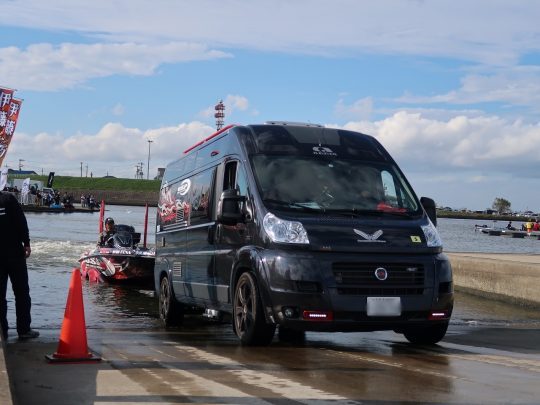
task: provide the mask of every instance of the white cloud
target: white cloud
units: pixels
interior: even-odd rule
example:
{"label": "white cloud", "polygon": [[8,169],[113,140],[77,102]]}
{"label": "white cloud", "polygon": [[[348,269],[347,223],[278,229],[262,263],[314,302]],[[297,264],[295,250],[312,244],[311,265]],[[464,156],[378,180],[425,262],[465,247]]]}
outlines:
{"label": "white cloud", "polygon": [[52,170],[67,175],[80,175],[80,162],[88,163],[95,176],[102,176],[107,173],[119,177],[133,177],[135,164],[143,162],[146,169],[148,153],[148,139],[152,140],[151,149],[151,176],[157,167],[163,167],[170,162],[182,156],[184,150],[215,131],[213,128],[197,121],[176,126],[160,128],[143,131],[136,128],[127,128],[117,123],[109,123],[105,125],[95,134],[77,134],[67,137],[57,134],[51,134],[41,133],[34,136],[23,133],[17,133],[12,140],[5,163],[12,167],[17,167],[19,158],[24,158],[26,162],[26,168],[40,173]]}
{"label": "white cloud", "polygon": [[510,69],[497,69],[494,73],[486,74],[469,74],[462,78],[460,88],[446,93],[433,96],[423,96],[407,94],[395,100],[404,103],[437,103],[466,104],[492,102],[501,102],[515,105],[530,106],[537,106],[540,102],[540,67],[536,66],[520,66]]}
{"label": "white cloud", "polygon": [[[342,127],[373,135],[385,146],[398,162],[413,170],[422,168],[434,175],[448,176],[471,171],[497,173],[509,173],[513,170],[527,172],[529,176],[538,177],[540,133],[540,125],[508,121],[495,116],[474,117],[458,116],[445,121],[425,118],[420,114],[400,112],[379,121],[351,121]],[[59,166],[67,162],[89,161],[96,162],[114,162],[119,165],[147,160],[148,139],[152,140],[151,150],[152,162],[163,165],[181,156],[184,150],[214,131],[213,127],[196,121],[175,126],[151,129],[145,131],[135,128],[127,128],[117,123],[107,123],[95,134],[77,134],[67,137],[57,134],[40,133],[34,136],[18,132],[13,139],[8,155],[9,159],[23,159]],[[8,161],[9,165],[16,166],[16,160]]]}
{"label": "white cloud", "polygon": [[229,108],[230,111],[238,110],[241,111],[246,111],[249,107],[249,102],[247,98],[243,96],[239,95],[232,95],[228,94],[224,101],[225,106]]}
{"label": "white cloud", "polygon": [[514,2],[498,0],[480,0],[459,4],[452,0],[425,1],[383,0],[372,2],[349,0],[290,0],[256,1],[224,0],[218,3],[210,0],[201,0],[194,2],[159,0],[149,2],[145,0],[94,1],[72,0],[14,0],[2,2],[3,15],[9,16],[9,25],[40,29],[62,30],[81,33],[115,42],[134,42],[189,41],[223,47],[325,54],[354,53],[367,51],[372,53],[441,56],[496,65],[514,64],[522,54],[540,50],[539,3],[533,0]]}
{"label": "white cloud", "polygon": [[227,53],[209,49],[204,45],[179,42],[154,45],[130,43],[121,43],[107,44],[103,43],[87,44],[79,44],[65,43],[57,46],[45,43],[30,45],[24,50],[14,47],[0,48],[0,75],[3,81],[20,90],[39,90],[43,91],[70,88],[80,85],[90,79],[109,76],[117,74],[130,75],[141,75],[145,76],[154,74],[158,66],[164,63],[175,63],[229,57]]}
{"label": "white cloud", "polygon": [[432,197],[439,203],[457,208],[483,209],[490,206],[494,198],[503,195],[508,195],[514,209],[523,209],[527,206],[539,210],[540,191],[537,186],[540,175],[540,156],[537,145],[540,141],[540,125],[508,120],[495,116],[457,116],[447,120],[428,119],[419,114],[401,112],[376,122],[357,122],[346,124],[347,128],[361,130],[374,135],[391,153],[407,176],[418,194]]}
{"label": "white cloud", "polygon": [[524,123],[520,121],[510,121],[494,116],[473,117],[457,116],[445,121],[425,118],[420,114],[412,114],[405,112],[398,112],[388,118],[374,122],[367,121],[349,122],[343,127],[373,135],[385,146],[396,159],[410,167],[423,167],[438,171],[469,170],[473,168],[478,171],[487,170],[498,172],[508,172],[512,170],[527,171],[530,175],[539,176],[537,168],[540,164],[540,155],[537,151],[540,143],[540,125]]}
{"label": "white cloud", "polygon": [[373,101],[371,97],[366,97],[356,101],[351,105],[346,105],[344,100],[340,98],[337,103],[334,110],[336,115],[339,117],[343,117],[351,119],[360,120],[369,120],[373,111]]}

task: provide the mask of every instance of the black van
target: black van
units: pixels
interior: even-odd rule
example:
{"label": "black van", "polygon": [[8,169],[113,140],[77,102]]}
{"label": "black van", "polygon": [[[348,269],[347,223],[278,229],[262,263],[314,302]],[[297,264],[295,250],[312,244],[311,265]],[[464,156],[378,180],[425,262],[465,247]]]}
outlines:
{"label": "black van", "polygon": [[444,338],[453,308],[452,270],[437,233],[435,203],[429,198],[418,199],[395,161],[375,138],[360,133],[310,124],[272,122],[259,125],[228,126],[188,149],[180,159],[167,166],[161,186],[157,215],[155,281],[160,317],[165,326],[179,325],[186,308],[200,307],[232,315],[233,329],[243,345],[269,345],[279,324],[280,337],[301,335],[306,331],[360,331],[393,330],[404,335],[412,343],[433,344]]}

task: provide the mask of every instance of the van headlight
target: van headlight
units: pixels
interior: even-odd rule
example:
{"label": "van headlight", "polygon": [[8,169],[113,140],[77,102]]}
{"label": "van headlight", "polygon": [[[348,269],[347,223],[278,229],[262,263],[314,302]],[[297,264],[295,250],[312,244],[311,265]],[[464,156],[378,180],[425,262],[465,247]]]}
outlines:
{"label": "van headlight", "polygon": [[309,240],[306,232],[301,222],[293,221],[288,221],[280,219],[271,213],[267,213],[263,220],[263,227],[267,234],[273,242],[299,244],[309,244]]}
{"label": "van headlight", "polygon": [[442,241],[437,230],[431,221],[431,220],[428,219],[428,224],[426,225],[422,225],[421,228],[424,234],[426,241],[428,247],[442,247]]}

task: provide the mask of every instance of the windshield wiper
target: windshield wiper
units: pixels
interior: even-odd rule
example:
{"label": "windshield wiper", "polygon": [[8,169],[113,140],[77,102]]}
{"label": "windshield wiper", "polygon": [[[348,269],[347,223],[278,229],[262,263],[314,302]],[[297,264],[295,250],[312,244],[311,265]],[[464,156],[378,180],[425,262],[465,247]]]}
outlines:
{"label": "windshield wiper", "polygon": [[354,208],[351,209],[330,209],[326,210],[327,215],[328,214],[336,214],[341,216],[354,217],[361,217],[364,212]]}
{"label": "windshield wiper", "polygon": [[321,208],[321,209],[308,206],[307,203],[303,203],[291,202],[273,199],[263,199],[263,202],[268,203],[279,205],[285,207],[294,208],[298,208],[308,212],[315,212],[319,213],[321,212],[325,212],[325,208]]}
{"label": "windshield wiper", "polygon": [[390,216],[409,217],[411,216],[409,212],[386,211],[380,210],[371,210],[373,209],[366,210],[354,208],[349,209],[327,209],[326,212],[328,215],[335,214],[342,216],[354,217],[371,216]]}
{"label": "windshield wiper", "polygon": [[393,216],[406,217],[410,217],[411,213],[406,211],[404,212],[397,211],[373,210],[362,210],[361,212],[362,214],[378,216]]}

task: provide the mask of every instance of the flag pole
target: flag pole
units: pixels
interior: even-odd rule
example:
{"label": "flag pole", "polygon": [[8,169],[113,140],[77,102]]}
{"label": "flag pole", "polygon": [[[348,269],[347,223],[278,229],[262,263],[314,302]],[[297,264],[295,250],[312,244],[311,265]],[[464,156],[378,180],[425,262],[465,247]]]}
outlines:
{"label": "flag pole", "polygon": [[103,199],[101,202],[100,209],[99,228],[99,233],[100,235],[103,231],[103,226],[105,207],[105,203]]}
{"label": "flag pole", "polygon": [[147,246],[147,235],[148,217],[148,204],[146,204],[145,214],[144,225],[144,232],[143,247],[146,248]]}

